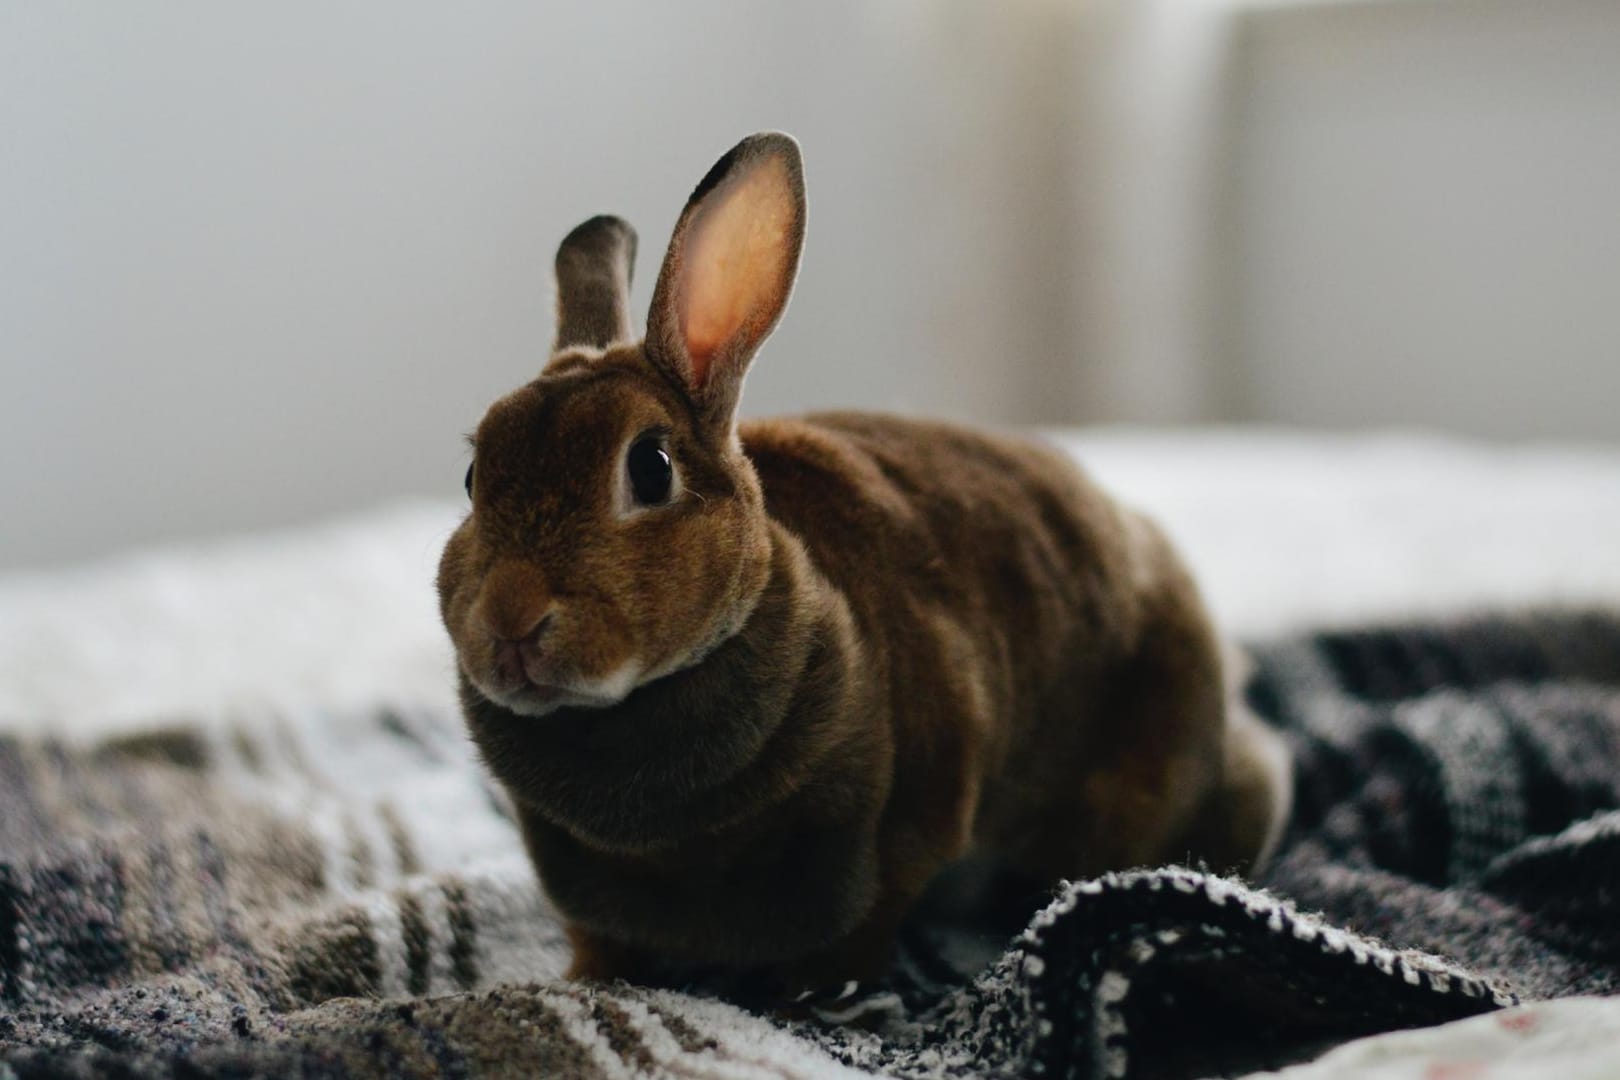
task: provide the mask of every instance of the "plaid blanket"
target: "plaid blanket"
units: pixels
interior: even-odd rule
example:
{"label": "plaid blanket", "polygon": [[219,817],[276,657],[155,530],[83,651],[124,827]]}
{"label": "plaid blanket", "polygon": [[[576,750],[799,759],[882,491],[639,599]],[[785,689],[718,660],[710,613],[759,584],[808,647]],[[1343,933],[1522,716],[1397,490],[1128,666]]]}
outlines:
{"label": "plaid blanket", "polygon": [[471,757],[455,716],[421,710],[226,716],[163,724],[94,746],[0,737],[0,1077],[619,1075],[1176,1076],[1230,1074],[1301,1059],[1355,1035],[1447,1021],[1529,998],[1620,991],[1620,617],[1567,612],[1324,634],[1256,645],[1250,704],[1291,738],[1299,761],[1295,813],[1281,856],[1262,881],[1247,883],[1171,866],[1069,884],[1039,910],[931,909],[908,929],[890,979],[814,1003],[820,1019],[783,1021],[699,993],[559,983],[567,947],[520,851],[505,805]]}

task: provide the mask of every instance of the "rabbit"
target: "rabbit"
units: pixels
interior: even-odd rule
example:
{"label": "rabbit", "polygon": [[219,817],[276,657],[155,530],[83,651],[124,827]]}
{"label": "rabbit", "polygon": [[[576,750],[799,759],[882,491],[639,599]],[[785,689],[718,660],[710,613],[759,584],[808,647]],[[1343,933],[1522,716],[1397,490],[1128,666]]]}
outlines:
{"label": "rabbit", "polygon": [[628,309],[636,233],[618,217],[596,216],[569,233],[558,250],[556,346],[539,377],[495,402],[477,426],[466,484],[472,508],[446,544],[436,580],[443,620],[455,649],[465,723],[485,765],[509,795],[529,855],[574,947],[570,978],[654,982],[680,970],[749,973],[784,994],[881,976],[901,922],[942,867],[973,853],[1048,883],[1174,859],[1253,871],[1274,847],[1288,810],[1289,757],[1279,737],[1243,711],[1223,674],[1221,645],[1189,574],[1153,523],[1112,501],[1063,454],[1034,442],[950,424],[848,412],[738,423],[738,401],[749,365],[783,313],[799,267],[806,208],[799,144],[783,133],[746,137],[702,178],[677,221],[639,342]]}

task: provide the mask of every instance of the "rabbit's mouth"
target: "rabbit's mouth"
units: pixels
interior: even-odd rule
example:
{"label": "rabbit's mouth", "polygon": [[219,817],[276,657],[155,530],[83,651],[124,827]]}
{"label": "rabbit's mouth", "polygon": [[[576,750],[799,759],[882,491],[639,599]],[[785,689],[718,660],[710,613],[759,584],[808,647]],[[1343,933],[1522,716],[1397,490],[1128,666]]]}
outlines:
{"label": "rabbit's mouth", "polygon": [[544,684],[529,683],[524,685],[494,693],[481,688],[481,692],[494,703],[512,712],[525,716],[537,716],[544,715],[559,707],[566,692],[563,688]]}
{"label": "rabbit's mouth", "polygon": [[510,712],[527,717],[543,716],[562,708],[605,708],[618,704],[636,687],[638,674],[635,665],[627,665],[604,677],[557,682],[537,680],[526,673],[520,680],[501,682],[469,675],[474,688],[490,702]]}

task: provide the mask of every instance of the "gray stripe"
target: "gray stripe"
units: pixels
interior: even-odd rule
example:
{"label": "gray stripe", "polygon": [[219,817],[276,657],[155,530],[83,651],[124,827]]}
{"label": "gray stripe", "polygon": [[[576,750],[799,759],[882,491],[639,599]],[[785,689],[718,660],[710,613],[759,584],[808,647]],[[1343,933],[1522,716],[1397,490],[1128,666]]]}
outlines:
{"label": "gray stripe", "polygon": [[1445,879],[1459,883],[1472,880],[1500,853],[1525,835],[1525,810],[1520,773],[1514,761],[1512,732],[1504,717],[1485,698],[1442,691],[1396,709],[1393,724],[1423,745],[1438,763],[1452,834]]}

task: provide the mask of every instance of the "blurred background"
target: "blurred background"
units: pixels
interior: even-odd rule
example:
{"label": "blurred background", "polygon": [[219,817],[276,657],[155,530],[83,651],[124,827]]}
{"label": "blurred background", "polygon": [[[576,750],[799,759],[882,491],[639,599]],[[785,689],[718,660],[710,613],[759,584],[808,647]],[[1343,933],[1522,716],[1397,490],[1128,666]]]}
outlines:
{"label": "blurred background", "polygon": [[1000,0],[829,0],[797,5],[715,0],[679,3],[107,3],[0,1],[0,568],[57,564],[160,539],[295,523],[409,494],[459,496],[468,432],[491,399],[539,371],[552,333],[551,256],[561,235],[591,213],[622,213],[642,234],[635,303],[643,312],[670,227],[692,185],[739,136],[766,127],[794,132],[806,151],[811,221],[798,294],[750,379],[744,409],[752,415],[834,406],[892,409],[1015,425],[1260,423],[1313,428],[1416,428],[1493,440],[1620,441],[1620,5],[1610,0]]}

